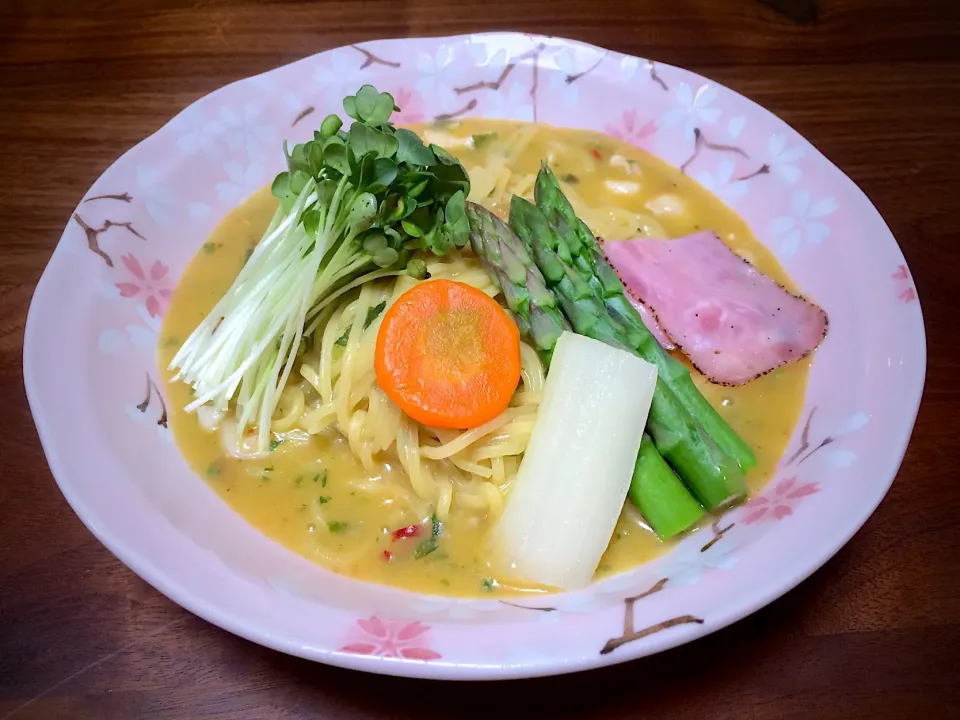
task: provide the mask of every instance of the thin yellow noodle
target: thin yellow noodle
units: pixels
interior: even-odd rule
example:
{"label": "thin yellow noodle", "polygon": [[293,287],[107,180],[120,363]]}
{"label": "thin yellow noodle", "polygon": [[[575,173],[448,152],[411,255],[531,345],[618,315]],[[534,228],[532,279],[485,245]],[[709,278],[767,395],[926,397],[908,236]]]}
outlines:
{"label": "thin yellow noodle", "polygon": [[486,495],[481,492],[477,493],[472,493],[461,490],[457,495],[457,500],[458,504],[470,510],[483,511],[488,510],[488,501]]}
{"label": "thin yellow noodle", "polygon": [[526,342],[522,342],[520,347],[521,361],[521,375],[525,391],[538,392],[542,390],[545,380],[545,371],[543,366],[535,349]]}
{"label": "thin yellow noodle", "polygon": [[463,432],[454,440],[436,448],[424,447],[420,450],[423,457],[431,459],[444,459],[460,452],[481,438],[511,422],[517,415],[516,409],[509,408],[494,419],[474,429]]}
{"label": "thin yellow noodle", "polygon": [[455,455],[449,459],[459,469],[485,479],[493,477],[493,470],[480,463],[471,461],[463,457]]}
{"label": "thin yellow noodle", "polygon": [[361,318],[365,318],[371,305],[372,285],[366,284],[361,287],[359,296],[354,305],[353,317],[354,321],[350,327],[347,342],[343,354],[336,401],[338,423],[343,428],[349,427],[349,413],[352,407],[351,400],[351,386],[353,369],[358,346],[363,333]]}
{"label": "thin yellow noodle", "polygon": [[503,456],[498,456],[491,458],[492,474],[493,482],[499,485],[503,483],[505,479],[505,470]]}
{"label": "thin yellow noodle", "polygon": [[[362,284],[332,301],[317,315],[326,321],[317,334],[317,341],[302,359],[300,397],[289,397],[290,404],[304,403],[297,423],[311,435],[335,428],[372,479],[352,485],[393,508],[398,521],[432,511],[444,519],[457,507],[476,513],[498,514],[503,502],[502,489],[509,485],[528,441],[542,393],[545,372],[536,351],[526,343],[521,344],[522,382],[505,413],[479,428],[463,431],[426,427],[405,416],[377,385],[374,364],[377,334],[384,312],[373,316],[369,311],[383,302],[385,310],[419,281],[405,274]],[[431,277],[452,279],[468,283],[493,297],[499,291],[467,247],[442,258],[424,255]],[[403,473],[385,469],[398,461]],[[506,186],[513,189],[513,177]]]}
{"label": "thin yellow noodle", "polygon": [[436,500],[437,492],[435,483],[424,472],[421,463],[418,438],[418,429],[414,421],[404,417],[401,423],[397,438],[398,453],[400,461],[409,478],[414,489],[419,496],[432,502]]}
{"label": "thin yellow noodle", "polygon": [[495,517],[501,513],[503,505],[503,499],[501,494],[496,485],[489,483],[482,483],[481,487],[487,502],[490,514]]}
{"label": "thin yellow noodle", "polygon": [[347,437],[349,446],[355,456],[359,458],[365,470],[369,472],[374,470],[372,455],[369,448],[363,440],[364,423],[368,412],[362,410],[358,410],[351,416],[347,432]]}
{"label": "thin yellow noodle", "polygon": [[300,367],[300,374],[314,389],[320,395],[320,378],[318,373],[312,365],[305,361]]}
{"label": "thin yellow noodle", "polygon": [[449,516],[450,511],[453,500],[453,486],[451,482],[444,478],[439,478],[437,482],[439,497],[438,497],[436,514],[439,520],[446,521]]}
{"label": "thin yellow noodle", "polygon": [[304,414],[299,421],[299,425],[310,434],[317,434],[328,428],[332,424],[337,420],[336,408],[332,404],[322,405]]}
{"label": "thin yellow noodle", "polygon": [[324,404],[333,403],[333,354],[336,347],[336,341],[340,337],[345,319],[352,318],[351,306],[347,306],[335,313],[324,329],[321,342],[320,362],[317,373],[319,381],[317,389]]}
{"label": "thin yellow noodle", "polygon": [[286,409],[282,416],[271,421],[271,430],[278,432],[285,432],[293,428],[303,413],[305,408],[305,398],[303,390],[299,386],[292,384],[288,384],[281,395],[279,407]]}
{"label": "thin yellow noodle", "polygon": [[535,410],[540,404],[542,397],[542,392],[520,391],[515,394],[511,400],[511,406],[515,407],[532,406]]}
{"label": "thin yellow noodle", "polygon": [[471,459],[478,461],[504,455],[518,455],[523,452],[529,440],[529,432],[528,434],[513,436],[507,440],[484,445],[478,448],[470,455]]}
{"label": "thin yellow noodle", "polygon": [[503,483],[499,484],[499,488],[503,494],[506,485],[510,483],[517,472],[519,461],[518,456],[503,456],[504,464],[504,469],[505,479]]}

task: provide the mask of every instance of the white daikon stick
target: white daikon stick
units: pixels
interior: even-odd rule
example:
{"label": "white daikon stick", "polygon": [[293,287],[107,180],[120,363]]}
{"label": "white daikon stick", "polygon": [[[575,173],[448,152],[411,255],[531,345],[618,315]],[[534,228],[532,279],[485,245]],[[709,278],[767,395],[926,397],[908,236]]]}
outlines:
{"label": "white daikon stick", "polygon": [[573,591],[588,585],[613,532],[627,494],[657,378],[655,366],[627,352],[575,333],[564,332],[557,343],[543,390],[543,397],[530,441],[501,516],[490,537],[491,561],[498,570],[515,578]]}

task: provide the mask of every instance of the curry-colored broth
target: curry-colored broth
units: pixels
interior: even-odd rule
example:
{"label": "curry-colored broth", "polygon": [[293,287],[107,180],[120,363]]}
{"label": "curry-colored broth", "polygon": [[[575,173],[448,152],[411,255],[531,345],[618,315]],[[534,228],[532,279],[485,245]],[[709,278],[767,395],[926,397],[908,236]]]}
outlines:
{"label": "curry-colored broth", "polygon": [[[195,415],[181,409],[192,399],[189,388],[164,371],[178,347],[226,291],[264,231],[277,205],[266,187],[245,201],[221,222],[185,271],[173,296],[163,330],[159,353],[176,442],[193,469],[236,511],[265,534],[307,558],[349,576],[417,591],[464,596],[544,591],[497,576],[487,564],[482,551],[488,520],[454,505],[442,532],[440,550],[422,558],[385,563],[384,551],[393,548],[389,531],[393,529],[389,506],[349,487],[350,481],[369,478],[342,438],[334,434],[316,435],[309,444],[282,443],[266,459],[241,461],[225,456],[219,434],[203,431]],[[736,214],[696,183],[647,153],[598,133],[542,126],[523,152],[512,160],[514,173],[535,173],[546,156],[558,175],[576,175],[576,190],[585,202],[643,212],[646,202],[666,193],[682,198],[686,211],[656,216],[669,236],[675,237],[706,229],[715,230],[731,248],[788,288],[793,287],[782,267]],[[694,372],[698,387],[728,421],[756,451],[758,464],[746,480],[754,493],[771,477],[801,411],[810,361],[805,359],[737,388],[716,387]],[[412,128],[429,139],[448,146],[471,173],[485,165],[497,144],[463,142],[478,134],[510,135],[522,123],[476,119],[445,126],[421,126]],[[635,513],[626,508],[598,570],[598,575],[615,574],[651,559],[668,548],[638,521]],[[639,168],[640,190],[630,196],[610,189],[622,181],[636,181]],[[605,160],[615,154],[628,159],[630,164],[613,166]],[[487,203],[497,213],[505,217],[504,203]],[[386,464],[383,476],[403,472]]]}

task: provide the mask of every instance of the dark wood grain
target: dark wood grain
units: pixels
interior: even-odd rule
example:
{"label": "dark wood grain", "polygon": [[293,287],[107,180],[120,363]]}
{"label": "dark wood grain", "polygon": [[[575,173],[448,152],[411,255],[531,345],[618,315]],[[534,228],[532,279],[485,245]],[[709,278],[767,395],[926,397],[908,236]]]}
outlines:
{"label": "dark wood grain", "polygon": [[[627,718],[960,718],[960,482],[957,471],[960,362],[957,355],[960,242],[957,207],[960,196],[960,14],[953,0],[691,0],[616,2],[537,0],[462,4],[447,0],[300,2],[237,0],[9,0],[0,3],[0,656],[0,718],[388,718],[529,716]],[[115,158],[200,96],[226,83],[340,44],[401,35],[440,35],[489,29],[517,29],[571,37],[699,71],[760,102],[794,126],[861,186],[886,218],[911,265],[927,323],[929,362],[925,396],[910,449],[891,492],[870,521],[832,561],[784,598],[718,634],[655,657],[570,677],[480,685],[420,682],[352,673],[286,657],[236,638],[183,611],[133,575],[92,537],[64,502],[48,470],[25,400],[21,369],[23,326],[33,287],[78,199]]]}

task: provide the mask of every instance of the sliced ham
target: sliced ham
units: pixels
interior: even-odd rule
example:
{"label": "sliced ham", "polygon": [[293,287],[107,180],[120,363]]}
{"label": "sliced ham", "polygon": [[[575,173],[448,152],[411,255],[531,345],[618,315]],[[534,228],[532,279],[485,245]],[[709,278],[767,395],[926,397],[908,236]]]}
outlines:
{"label": "sliced ham", "polygon": [[826,335],[829,320],[824,311],[804,298],[795,296],[729,249],[715,233],[703,232],[673,240],[642,239],[603,242],[604,253],[630,293],[651,312],[656,323],[702,374],[716,384],[741,385],[784,365],[803,358],[816,349]]}
{"label": "sliced ham", "polygon": [[628,292],[628,298],[639,314],[642,320],[648,329],[661,346],[668,350],[672,350],[676,347],[670,339],[659,325],[655,316],[651,310],[645,304]]}

